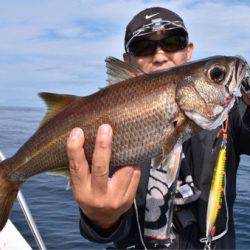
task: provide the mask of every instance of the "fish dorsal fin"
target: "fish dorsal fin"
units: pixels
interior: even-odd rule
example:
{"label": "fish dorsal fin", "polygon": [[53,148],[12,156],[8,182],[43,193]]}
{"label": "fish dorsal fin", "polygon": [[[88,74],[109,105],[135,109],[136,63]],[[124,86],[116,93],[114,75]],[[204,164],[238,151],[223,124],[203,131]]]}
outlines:
{"label": "fish dorsal fin", "polygon": [[105,59],[107,71],[108,79],[107,78],[108,85],[111,85],[116,83],[122,81],[144,74],[141,70],[131,65],[116,58],[112,57],[109,57]]}
{"label": "fish dorsal fin", "polygon": [[40,93],[39,94],[39,95],[43,101],[44,101],[47,107],[47,112],[44,118],[40,124],[40,128],[41,127],[65,108],[67,106],[73,102],[74,101],[80,98],[79,96],[69,95],[63,94],[59,94],[44,92]]}

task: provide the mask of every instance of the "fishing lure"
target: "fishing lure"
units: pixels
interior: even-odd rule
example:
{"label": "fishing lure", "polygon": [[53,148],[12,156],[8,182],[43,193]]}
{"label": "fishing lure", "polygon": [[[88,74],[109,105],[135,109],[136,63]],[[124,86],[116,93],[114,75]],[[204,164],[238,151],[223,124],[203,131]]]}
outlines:
{"label": "fishing lure", "polygon": [[203,241],[205,245],[204,249],[211,249],[211,243],[215,235],[216,227],[215,228],[216,221],[221,209],[222,205],[222,199],[225,192],[226,170],[226,162],[227,154],[226,150],[227,146],[227,140],[228,120],[228,115],[227,117],[225,127],[220,130],[217,135],[217,140],[222,133],[223,137],[214,171],[212,182],[210,190],[208,205],[207,209],[206,228],[206,237]]}

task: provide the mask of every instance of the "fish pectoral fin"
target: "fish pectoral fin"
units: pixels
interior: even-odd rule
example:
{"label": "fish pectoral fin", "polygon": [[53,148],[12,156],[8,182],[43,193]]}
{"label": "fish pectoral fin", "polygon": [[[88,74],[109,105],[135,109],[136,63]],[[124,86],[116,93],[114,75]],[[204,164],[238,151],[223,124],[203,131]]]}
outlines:
{"label": "fish pectoral fin", "polygon": [[106,62],[107,74],[108,78],[107,80],[109,85],[115,84],[115,83],[129,79],[140,75],[145,74],[145,73],[136,67],[133,66],[125,62],[113,57],[109,57],[104,61]]}
{"label": "fish pectoral fin", "polygon": [[154,168],[156,168],[162,163],[163,159],[163,155],[162,154],[158,156],[151,159],[151,166]]}
{"label": "fish pectoral fin", "polygon": [[70,104],[81,97],[72,95],[59,94],[44,92],[38,94],[45,103],[47,107],[47,112],[45,116],[40,124],[39,128],[41,127],[51,119],[63,110]]}
{"label": "fish pectoral fin", "polygon": [[72,188],[71,183],[70,173],[69,170],[54,170],[52,171],[47,171],[48,174],[56,175],[60,175],[66,177],[68,180],[67,187],[66,185],[66,190],[68,190]]}
{"label": "fish pectoral fin", "polygon": [[70,175],[69,170],[53,170],[51,171],[47,171],[48,174],[57,175],[61,175],[67,178],[70,178]]}
{"label": "fish pectoral fin", "polygon": [[163,168],[167,170],[166,183],[168,186],[169,189],[173,183],[178,177],[179,169],[182,156],[182,144],[178,143],[177,143],[169,154],[165,156],[161,164],[165,167]]}

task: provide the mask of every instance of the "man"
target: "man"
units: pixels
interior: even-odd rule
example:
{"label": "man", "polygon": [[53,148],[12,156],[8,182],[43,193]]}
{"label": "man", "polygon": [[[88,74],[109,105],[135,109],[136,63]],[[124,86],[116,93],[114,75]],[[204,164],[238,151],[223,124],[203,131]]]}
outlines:
{"label": "man", "polygon": [[[81,219],[80,226],[81,234],[91,241],[102,243],[113,242],[117,248],[172,248],[176,249],[191,248],[200,248],[204,246],[198,241],[204,236],[206,216],[206,208],[213,171],[218,151],[218,145],[213,149],[217,131],[204,132],[185,143],[184,148],[185,158],[182,163],[182,181],[190,183],[188,192],[197,199],[196,190],[193,185],[191,174],[194,178],[194,182],[202,192],[201,197],[197,202],[177,206],[174,221],[174,231],[167,235],[168,192],[160,187],[160,174],[150,167],[150,158],[144,165],[142,172],[139,167],[131,166],[126,166],[118,170],[109,179],[109,163],[111,151],[112,129],[109,125],[105,124],[98,129],[90,174],[88,163],[85,158],[83,149],[84,139],[83,131],[77,128],[73,130],[67,142],[67,146],[74,196],[80,207]],[[182,19],[176,14],[166,9],[155,7],[143,11],[136,15],[127,26],[125,38],[125,46],[124,61],[139,68],[146,73],[149,73],[162,70],[188,62],[191,58],[194,45],[188,41],[188,33]],[[235,197],[235,179],[240,153],[250,153],[246,143],[250,138],[249,132],[243,123],[236,107],[231,113],[230,118],[228,157],[229,167],[227,171],[227,190],[228,198],[227,203],[229,212],[228,223],[223,220],[218,233],[223,233],[223,226],[228,224],[228,230],[227,235],[216,241],[216,248],[234,248],[234,235],[232,209]],[[250,125],[250,110],[248,106],[243,118],[245,124]],[[250,104],[250,100],[244,94],[244,100]],[[226,215],[226,211],[222,210],[221,214]],[[244,92],[247,92],[248,84]]]}

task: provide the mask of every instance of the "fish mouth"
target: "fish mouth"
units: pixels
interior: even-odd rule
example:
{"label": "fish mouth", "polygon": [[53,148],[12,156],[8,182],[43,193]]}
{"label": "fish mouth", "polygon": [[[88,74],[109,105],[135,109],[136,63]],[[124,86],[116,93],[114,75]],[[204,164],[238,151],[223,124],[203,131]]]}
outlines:
{"label": "fish mouth", "polygon": [[213,117],[215,118],[209,118],[209,119],[199,114],[200,113],[186,111],[185,113],[187,117],[194,121],[197,124],[202,128],[206,130],[211,130],[215,129],[223,123],[226,119],[227,115],[231,109],[234,105],[235,101],[235,97],[233,98],[231,98],[231,100],[229,104],[226,107],[218,106],[218,109],[221,109],[222,111],[216,113],[218,114]]}
{"label": "fish mouth", "polygon": [[241,83],[244,78],[248,75],[250,74],[250,69],[248,64],[246,60],[241,56],[236,56],[235,58],[234,65],[234,69],[231,74],[226,84],[226,88],[227,88],[230,95],[237,97],[241,96]]}
{"label": "fish mouth", "polygon": [[186,116],[192,120],[202,128],[207,130],[211,130],[215,129],[223,123],[226,119],[227,115],[234,105],[236,98],[241,96],[241,83],[245,76],[250,75],[250,68],[247,62],[244,58],[240,56],[236,56],[234,62],[234,68],[229,76],[225,85],[228,97],[226,98],[226,102],[224,106],[216,106],[213,111],[213,115],[208,118],[196,112],[192,111],[185,111]]}

